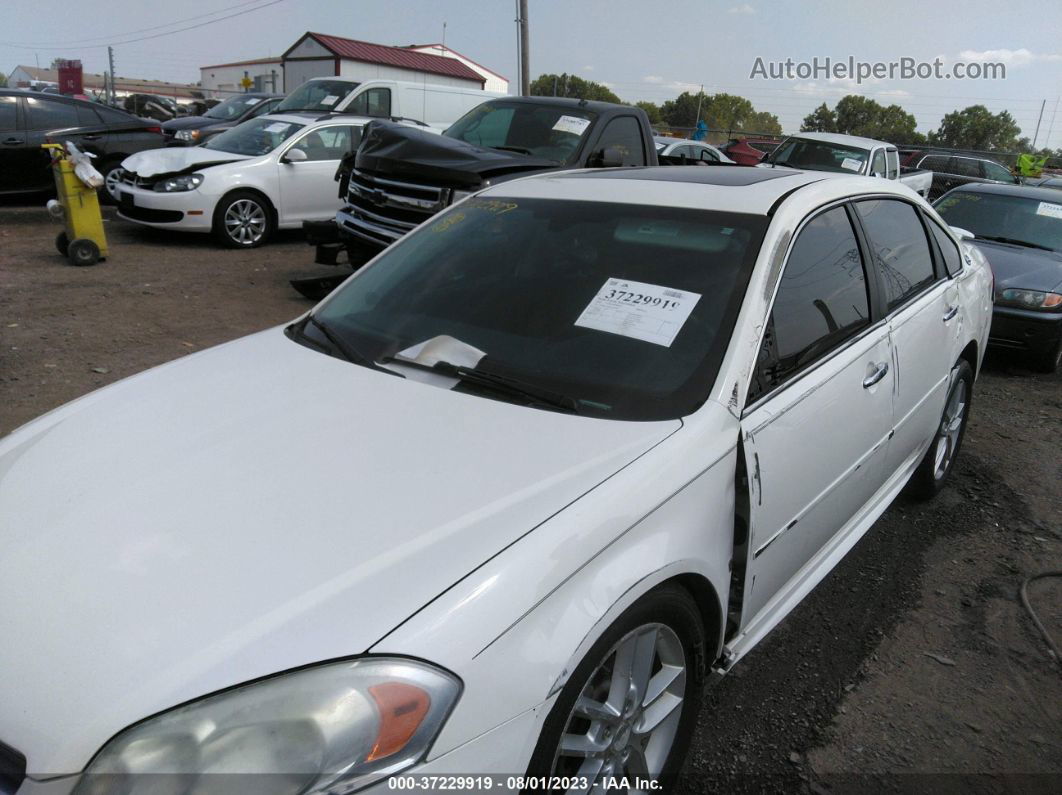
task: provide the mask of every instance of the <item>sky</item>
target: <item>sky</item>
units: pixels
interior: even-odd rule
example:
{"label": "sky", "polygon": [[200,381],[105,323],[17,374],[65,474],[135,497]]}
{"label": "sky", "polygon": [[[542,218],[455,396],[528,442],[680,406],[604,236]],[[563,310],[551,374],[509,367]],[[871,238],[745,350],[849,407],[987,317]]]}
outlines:
{"label": "sky", "polygon": [[[816,0],[672,0],[665,4],[633,0],[529,0],[531,74],[570,72],[607,85],[624,100],[664,102],[684,90],[735,93],[751,100],[757,109],[776,113],[787,132],[797,131],[804,116],[823,101],[831,105],[847,93],[861,93],[886,105],[895,102],[914,115],[922,132],[936,129],[945,113],[980,102],[994,112],[1007,109],[1031,139],[1044,101],[1038,144],[1062,147],[1062,7],[1062,3],[971,0],[963,2]],[[5,7],[0,35],[0,70],[8,74],[19,64],[47,66],[54,57],[80,58],[89,72],[106,70],[106,44],[114,43],[117,74],[122,77],[197,82],[198,66],[280,54],[308,30],[387,44],[436,43],[444,37],[448,46],[511,79],[511,90],[517,90],[517,46],[515,0],[188,0],[178,4],[149,3],[142,0],[51,0],[46,14],[33,4],[9,2]],[[758,79],[750,77],[758,57],[766,62],[844,60],[850,56],[865,62],[942,59],[947,70],[957,61],[1006,63],[1005,80],[892,79]],[[193,25],[198,27],[169,35],[157,35]]]}

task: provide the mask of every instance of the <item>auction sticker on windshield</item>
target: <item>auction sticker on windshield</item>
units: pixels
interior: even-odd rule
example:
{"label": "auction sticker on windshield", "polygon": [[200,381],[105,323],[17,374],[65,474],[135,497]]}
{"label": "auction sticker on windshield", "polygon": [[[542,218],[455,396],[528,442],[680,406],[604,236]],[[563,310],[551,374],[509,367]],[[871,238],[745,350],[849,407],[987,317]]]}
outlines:
{"label": "auction sticker on windshield", "polygon": [[555,131],[570,133],[576,135],[581,135],[590,124],[590,120],[585,118],[562,115],[552,128]]}
{"label": "auction sticker on windshield", "polygon": [[700,294],[640,282],[609,278],[575,322],[576,326],[622,335],[670,348],[700,298]]}
{"label": "auction sticker on windshield", "polygon": [[1058,219],[1062,219],[1062,205],[1048,202],[1040,202],[1035,214]]}
{"label": "auction sticker on windshield", "polygon": [[862,165],[861,160],[845,157],[841,163],[841,167],[847,170],[859,171]]}

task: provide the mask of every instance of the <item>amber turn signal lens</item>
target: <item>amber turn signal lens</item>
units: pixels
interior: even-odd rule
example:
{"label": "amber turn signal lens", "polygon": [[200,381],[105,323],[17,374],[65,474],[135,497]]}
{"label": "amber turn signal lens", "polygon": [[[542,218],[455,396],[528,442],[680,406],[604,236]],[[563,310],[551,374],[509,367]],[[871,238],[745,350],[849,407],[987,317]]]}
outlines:
{"label": "amber turn signal lens", "polygon": [[375,761],[389,756],[399,751],[409,742],[427,713],[431,703],[429,694],[417,687],[404,683],[390,682],[369,687],[369,691],[377,706],[380,717],[380,726],[375,745],[365,761]]}

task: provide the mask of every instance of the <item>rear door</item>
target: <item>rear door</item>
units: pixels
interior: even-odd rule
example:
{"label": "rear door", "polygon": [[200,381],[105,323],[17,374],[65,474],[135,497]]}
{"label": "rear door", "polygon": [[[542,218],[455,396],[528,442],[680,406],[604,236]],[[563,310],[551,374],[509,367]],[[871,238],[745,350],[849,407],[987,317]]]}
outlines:
{"label": "rear door", "polygon": [[876,283],[870,279],[849,206],[840,203],[810,216],[798,231],[785,264],[765,333],[742,421],[742,435],[751,485],[750,558],[742,615],[746,623],[815,568],[815,556],[867,504],[883,482],[884,463],[892,421],[892,376],[887,323],[871,308],[876,306]]}
{"label": "rear door", "polygon": [[[281,223],[300,223],[305,220],[326,220],[333,217],[341,205],[334,177],[342,157],[360,143],[362,127],[345,124],[334,124],[315,128],[299,136],[285,151],[277,164],[280,198],[279,213]],[[306,160],[283,162],[285,155],[292,150],[301,150],[306,156]]]}
{"label": "rear door", "polygon": [[866,236],[887,312],[895,375],[892,385],[894,392],[895,434],[890,444],[886,465],[887,476],[920,457],[934,434],[941,417],[951,369],[958,356],[956,345],[962,322],[957,288],[947,275],[934,250],[921,212],[912,204],[898,198],[864,199],[855,203],[856,216]]}
{"label": "rear door", "polygon": [[26,114],[26,142],[31,155],[27,160],[27,180],[38,189],[46,189],[54,184],[51,169],[50,155],[40,146],[49,141],[60,144],[70,141],[80,146],[79,134],[80,123],[76,107],[74,103],[42,96],[28,96],[24,98]]}

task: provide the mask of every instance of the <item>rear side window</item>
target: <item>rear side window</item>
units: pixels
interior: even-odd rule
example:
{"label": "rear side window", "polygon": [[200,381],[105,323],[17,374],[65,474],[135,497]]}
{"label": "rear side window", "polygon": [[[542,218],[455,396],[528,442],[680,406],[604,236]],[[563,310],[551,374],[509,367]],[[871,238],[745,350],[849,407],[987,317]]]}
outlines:
{"label": "rear side window", "polygon": [[647,164],[643,144],[641,128],[634,116],[621,116],[609,122],[602,135],[597,148],[597,152],[602,152],[610,147],[616,147],[622,154],[622,166],[643,166]]}
{"label": "rear side window", "polygon": [[128,114],[121,111],[103,106],[100,106],[97,111],[103,119],[105,123],[112,124],[127,124],[135,120]]}
{"label": "rear side window", "polygon": [[884,177],[886,175],[885,156],[884,151],[879,149],[874,152],[871,168],[871,174],[874,176]]}
{"label": "rear side window", "polygon": [[863,263],[856,237],[846,210],[839,207],[821,214],[805,225],[795,241],[781,278],[762,346],[757,372],[749,396],[753,399],[782,383],[809,364],[829,353],[870,323],[869,299]]}
{"label": "rear side window", "polygon": [[0,130],[16,130],[16,121],[17,97],[3,96],[0,99]]}
{"label": "rear side window", "polygon": [[982,174],[979,161],[971,158],[956,157],[952,159],[951,173],[960,176],[980,178]]}
{"label": "rear side window", "polygon": [[82,105],[77,105],[76,109],[78,120],[80,126],[97,126],[101,123],[100,118],[94,109],[88,106]]}
{"label": "rear side window", "polygon": [[924,229],[914,207],[904,202],[890,199],[858,201],[855,206],[867,235],[873,261],[884,285],[889,310],[899,306],[934,282],[935,278],[931,253]]}
{"label": "rear side window", "polygon": [[886,154],[887,162],[887,177],[890,179],[896,179],[899,174],[899,162],[897,150],[888,150]]}
{"label": "rear side window", "polygon": [[718,158],[711,149],[701,148],[699,152],[699,160],[709,162],[718,162]]}
{"label": "rear side window", "polygon": [[941,171],[946,172],[948,159],[947,157],[935,155],[931,155],[922,158],[918,165],[919,168],[937,171]]}
{"label": "rear side window", "polygon": [[953,241],[939,226],[934,223],[930,222],[928,226],[936,240],[938,246],[942,254],[947,273],[952,276],[957,275],[962,269],[962,259],[958,249]]}
{"label": "rear side window", "polygon": [[79,126],[78,114],[75,106],[64,102],[27,97],[26,101],[29,114],[29,120],[28,129],[43,130],[70,128]]}

